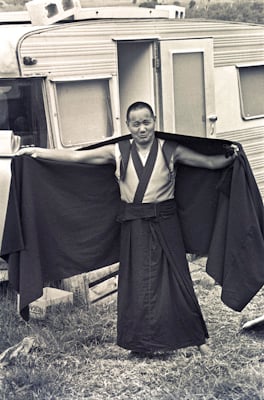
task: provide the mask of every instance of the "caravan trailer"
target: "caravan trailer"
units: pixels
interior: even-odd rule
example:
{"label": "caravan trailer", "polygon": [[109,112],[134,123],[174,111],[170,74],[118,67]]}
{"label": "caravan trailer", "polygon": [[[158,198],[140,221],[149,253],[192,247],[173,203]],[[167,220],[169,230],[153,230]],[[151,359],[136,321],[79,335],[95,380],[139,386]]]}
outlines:
{"label": "caravan trailer", "polygon": [[[18,138],[21,146],[38,146],[56,148],[79,148],[97,141],[107,140],[110,136],[126,134],[125,113],[128,105],[134,101],[141,100],[152,104],[157,116],[157,130],[195,136],[226,139],[241,142],[247,154],[261,192],[264,197],[264,26],[259,25],[195,19],[174,18],[164,10],[145,9],[136,7],[76,8],[72,15],[58,21],[43,18],[43,22],[34,20],[34,10],[31,16],[29,11],[0,13],[0,129],[4,138],[15,143],[13,150],[17,148]],[[12,152],[12,145],[8,146],[6,152],[0,142],[2,165],[0,175],[6,195],[1,200],[0,230],[2,235],[9,183],[8,173]]]}

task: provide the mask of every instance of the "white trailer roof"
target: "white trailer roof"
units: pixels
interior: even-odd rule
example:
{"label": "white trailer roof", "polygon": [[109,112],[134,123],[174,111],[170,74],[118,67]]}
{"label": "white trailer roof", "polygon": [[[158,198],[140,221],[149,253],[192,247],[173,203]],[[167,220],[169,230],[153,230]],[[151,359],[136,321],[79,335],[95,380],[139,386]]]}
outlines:
{"label": "white trailer roof", "polygon": [[[173,19],[161,17],[160,13],[155,19],[153,14],[148,14],[149,10],[136,7],[118,7],[119,11],[118,16],[113,7],[105,8],[80,9],[76,17],[49,25],[35,26],[30,23],[28,12],[0,12],[0,77],[20,77],[26,72],[19,71],[18,57],[29,55],[40,60],[36,67],[31,66],[29,72],[40,74],[44,71],[40,68],[46,66],[40,61],[49,55],[48,60],[52,60],[51,53],[55,47],[61,55],[67,46],[64,35],[70,36],[69,46],[76,36],[86,45],[95,43],[99,34],[101,47],[105,42],[109,46],[109,37],[122,39],[137,40],[152,37],[163,39],[170,38],[210,36],[214,38],[216,48],[215,57],[216,65],[226,64],[228,46],[230,57],[229,63],[233,63],[234,56],[240,62],[248,62],[250,58],[254,61],[263,59],[264,49],[263,45],[264,27],[261,25],[232,22],[191,19]],[[39,33],[33,40],[28,39],[35,33]],[[242,47],[251,49],[246,54]],[[24,44],[25,38],[28,38],[26,47]],[[72,48],[68,54],[71,60]],[[77,55],[74,48],[74,57],[78,59]],[[25,52],[19,54],[23,46]],[[46,50],[43,49],[44,42]],[[61,72],[65,72],[62,67]]]}

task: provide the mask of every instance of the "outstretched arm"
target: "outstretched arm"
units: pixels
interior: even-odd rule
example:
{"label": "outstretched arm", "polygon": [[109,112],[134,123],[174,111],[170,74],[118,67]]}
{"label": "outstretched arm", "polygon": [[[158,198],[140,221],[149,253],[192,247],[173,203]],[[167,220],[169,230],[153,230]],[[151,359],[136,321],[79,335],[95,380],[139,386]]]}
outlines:
{"label": "outstretched arm", "polygon": [[232,156],[227,157],[224,155],[205,155],[194,151],[181,145],[178,145],[175,151],[175,162],[181,163],[190,166],[194,167],[198,167],[210,169],[219,169],[224,168],[232,163],[237,155],[235,150]]}
{"label": "outstretched arm", "polygon": [[40,158],[49,160],[53,160],[71,162],[87,163],[96,164],[104,164],[113,163],[115,158],[115,152],[114,145],[106,145],[99,148],[88,150],[77,151],[72,149],[51,149],[32,147],[24,148],[18,151],[17,156],[24,155],[29,155],[35,158]]}

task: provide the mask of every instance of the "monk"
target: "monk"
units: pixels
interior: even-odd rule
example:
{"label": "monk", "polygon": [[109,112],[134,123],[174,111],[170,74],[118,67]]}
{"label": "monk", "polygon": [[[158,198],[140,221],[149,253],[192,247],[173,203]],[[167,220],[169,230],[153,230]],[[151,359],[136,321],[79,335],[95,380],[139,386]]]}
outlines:
{"label": "monk", "polygon": [[174,350],[190,346],[198,346],[202,354],[208,351],[206,341],[209,336],[205,322],[193,288],[178,218],[176,204],[174,197],[176,167],[178,163],[190,166],[211,169],[222,169],[231,164],[236,156],[236,151],[228,157],[221,155],[210,156],[198,153],[175,142],[167,147],[168,141],[155,137],[155,116],[151,106],[143,102],[137,102],[130,105],[127,111],[126,122],[132,138],[113,144],[107,144],[98,148],[82,151],[38,148],[26,148],[19,151],[18,155],[27,154],[37,158],[94,164],[104,164],[113,163],[116,169],[115,174],[119,184],[121,199],[120,211],[118,219],[121,224],[121,240],[118,299],[117,344],[135,354],[149,354]]}

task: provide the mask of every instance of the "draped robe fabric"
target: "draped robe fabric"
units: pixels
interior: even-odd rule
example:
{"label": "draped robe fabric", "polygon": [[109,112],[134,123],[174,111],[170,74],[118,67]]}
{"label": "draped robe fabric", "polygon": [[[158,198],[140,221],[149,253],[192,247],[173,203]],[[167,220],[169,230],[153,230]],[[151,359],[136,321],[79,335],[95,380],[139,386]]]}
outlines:
{"label": "draped robe fabric", "polygon": [[12,165],[12,176],[9,201],[2,247],[3,258],[8,261],[10,282],[20,295],[20,310],[24,320],[29,318],[28,305],[43,294],[43,287],[55,281],[118,262],[119,258],[119,247],[120,225],[115,221],[119,206],[119,188],[114,176],[114,167],[110,165],[97,167],[84,164],[61,163],[56,161],[36,160],[28,156],[14,158]]}
{"label": "draped robe fabric", "polygon": [[[119,188],[114,175],[113,165],[95,166],[34,159],[27,156],[14,158],[12,165],[12,175],[9,201],[1,252],[2,257],[8,261],[10,282],[20,295],[20,311],[23,318],[28,319],[28,305],[42,295],[43,286],[48,282],[65,278],[80,273],[93,270],[118,261],[120,250],[120,224],[117,220],[120,201]],[[204,255],[208,255],[207,272],[222,285],[221,298],[226,305],[237,311],[241,311],[264,284],[264,217],[262,200],[246,156],[240,144],[239,155],[231,167],[221,170],[210,170],[181,166],[177,168],[175,199],[184,246],[184,252]],[[159,137],[169,140],[175,140],[179,143],[205,154],[221,154],[225,152],[225,146],[232,143],[223,140],[199,138],[165,133],[155,133]],[[93,148],[123,140],[130,139],[129,135],[88,147]],[[160,234],[154,229],[155,236]]]}
{"label": "draped robe fabric", "polygon": [[208,333],[194,290],[189,270],[177,214],[176,204],[173,199],[155,204],[145,203],[141,204],[135,203],[130,204],[124,203],[120,213],[120,218],[122,222],[119,278],[118,305],[117,344],[127,349],[140,352],[166,351],[189,346],[198,346],[205,343]]}

